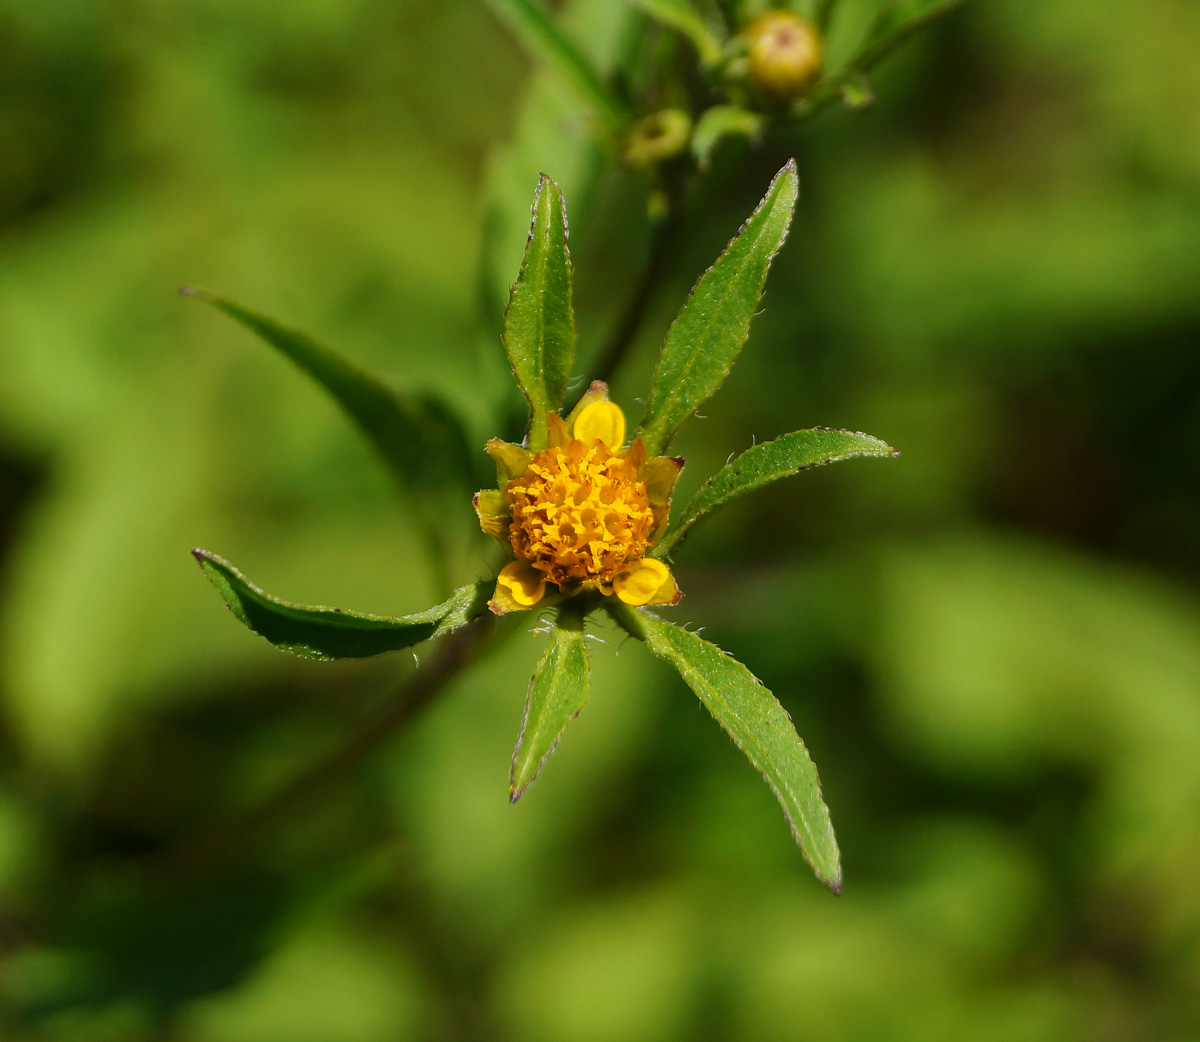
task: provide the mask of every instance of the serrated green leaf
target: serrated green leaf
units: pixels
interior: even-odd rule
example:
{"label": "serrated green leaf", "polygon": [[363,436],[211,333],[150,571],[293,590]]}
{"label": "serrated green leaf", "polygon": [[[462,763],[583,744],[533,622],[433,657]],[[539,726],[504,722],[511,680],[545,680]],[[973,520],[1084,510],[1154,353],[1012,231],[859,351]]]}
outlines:
{"label": "serrated green leaf", "polygon": [[707,166],[716,147],[724,137],[741,137],[751,140],[758,139],[764,124],[764,116],[733,105],[718,105],[705,110],[696,122],[692,137],[692,153],[700,167]]}
{"label": "serrated green leaf", "polygon": [[514,752],[510,775],[510,800],[515,803],[535,778],[557,745],[568,725],[582,710],[589,693],[590,673],[582,620],[578,615],[563,608],[551,630],[551,642],[530,681],[522,726]]}
{"label": "serrated green leaf", "polygon": [[616,622],[631,635],[645,643],[652,653],[672,663],[683,678],[767,782],[779,800],[797,843],[818,878],[838,894],[841,880],[840,855],[827,808],[822,797],[816,769],[786,710],[747,668],[710,642],[649,612],[609,600],[605,606]]}
{"label": "serrated green leaf", "polygon": [[397,479],[409,490],[423,492],[448,485],[475,486],[475,456],[463,424],[447,404],[433,395],[404,393],[395,390],[312,339],[226,297],[189,287],[180,292],[211,304],[260,337],[317,381],[340,405],[368,439]]}
{"label": "serrated green leaf", "polygon": [[530,447],[537,451],[545,446],[546,416],[560,407],[574,359],[576,333],[572,307],[572,269],[569,255],[566,211],[561,191],[552,179],[542,173],[534,198],[531,225],[524,259],[505,314],[504,345],[515,376],[530,405]]}
{"label": "serrated green leaf", "polygon": [[786,238],[798,193],[798,178],[795,161],[791,159],[774,179],[762,201],[711,268],[701,276],[669,330],[654,373],[650,400],[640,433],[649,456],[661,455],[675,432],[722,383],[744,345],[762,293],[770,263]]}
{"label": "serrated green leaf", "polygon": [[687,0],[625,0],[660,22],[677,30],[690,39],[695,47],[702,63],[711,66],[719,62],[723,54],[723,45],[706,22]]}
{"label": "serrated green leaf", "polygon": [[962,0],[894,0],[882,9],[871,22],[864,41],[857,55],[848,65],[849,69],[859,72],[869,70],[890,54],[912,35],[932,22],[959,6]]}
{"label": "serrated green leaf", "polygon": [[537,0],[487,0],[488,6],[509,25],[527,49],[536,57],[555,70],[616,130],[622,129],[628,121],[628,111],[620,98],[610,90],[592,63],[575,42],[564,32],[550,12]]}
{"label": "serrated green leaf", "polygon": [[357,613],[336,608],[302,606],[286,602],[263,592],[228,562],[209,552],[198,548],[192,552],[204,572],[239,621],[280,649],[304,657],[320,659],[358,658],[398,650],[461,627],[485,612],[495,583],[484,581],[459,588],[446,602],[420,613],[395,618]]}
{"label": "serrated green leaf", "polygon": [[773,441],[754,446],[734,459],[709,479],[695,494],[683,510],[679,519],[653,551],[655,557],[666,557],[674,551],[698,521],[711,511],[750,491],[803,470],[845,459],[862,456],[896,456],[898,452],[882,441],[866,434],[825,428],[795,431]]}

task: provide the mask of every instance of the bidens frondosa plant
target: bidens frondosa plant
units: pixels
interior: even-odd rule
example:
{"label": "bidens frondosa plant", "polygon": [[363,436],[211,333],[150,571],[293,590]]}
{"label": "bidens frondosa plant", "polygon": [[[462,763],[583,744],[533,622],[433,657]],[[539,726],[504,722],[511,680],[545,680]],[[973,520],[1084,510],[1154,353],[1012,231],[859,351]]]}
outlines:
{"label": "bidens frondosa plant", "polygon": [[[704,482],[672,520],[671,500],[684,460],[666,454],[673,435],[720,386],[746,341],[772,259],[787,235],[798,191],[795,164],[790,162],[775,178],[761,203],[711,268],[701,277],[665,337],[640,425],[628,436],[626,417],[603,383],[594,382],[564,417],[564,397],[574,362],[575,330],[565,208],[558,186],[543,175],[538,187],[525,257],[505,315],[504,345],[514,375],[530,407],[527,434],[521,445],[493,438],[485,448],[496,467],[496,486],[473,496],[480,527],[504,546],[507,558],[496,575],[463,587],[442,604],[418,614],[394,618],[285,603],[262,592],[225,561],[201,549],[193,552],[237,618],[277,646],[313,658],[357,657],[402,648],[457,629],[467,634],[481,616],[533,612],[548,621],[549,642],[529,685],[521,728],[510,771],[510,798],[515,802],[531,783],[590,694],[586,625],[598,611],[673,666],[772,787],[804,854],[819,878],[837,892],[842,878],[838,850],[814,765],[781,704],[744,666],[701,637],[654,612],[680,602],[680,589],[668,561],[693,527],[714,509],[760,486],[810,467],[855,456],[890,456],[895,450],[869,435],[824,428],[795,431],[745,451]],[[393,393],[310,341],[225,299],[199,294],[261,335],[306,369],[332,392],[403,478],[406,457],[394,457],[395,446],[414,437],[412,401]]]}

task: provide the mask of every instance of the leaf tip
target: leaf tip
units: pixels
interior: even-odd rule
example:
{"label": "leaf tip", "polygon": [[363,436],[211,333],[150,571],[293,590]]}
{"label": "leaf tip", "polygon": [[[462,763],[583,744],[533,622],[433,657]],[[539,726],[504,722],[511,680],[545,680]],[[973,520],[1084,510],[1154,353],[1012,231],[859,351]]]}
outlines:
{"label": "leaf tip", "polygon": [[177,292],[181,296],[187,298],[192,298],[212,302],[217,297],[212,292],[197,286],[188,284],[179,287]]}
{"label": "leaf tip", "polygon": [[824,881],[834,896],[841,896],[842,892],[842,879],[840,873],[839,875],[829,880],[824,880]]}
{"label": "leaf tip", "polygon": [[212,556],[208,551],[202,548],[196,547],[190,551],[192,555],[202,567]]}

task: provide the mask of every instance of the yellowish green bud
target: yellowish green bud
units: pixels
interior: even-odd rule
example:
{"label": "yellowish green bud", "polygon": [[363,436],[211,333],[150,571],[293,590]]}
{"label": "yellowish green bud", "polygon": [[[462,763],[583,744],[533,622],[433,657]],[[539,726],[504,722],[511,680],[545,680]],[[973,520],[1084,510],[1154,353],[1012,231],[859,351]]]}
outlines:
{"label": "yellowish green bud", "polygon": [[626,161],[632,166],[642,168],[654,166],[679,155],[689,148],[692,130],[692,120],[686,113],[678,109],[665,109],[642,118],[631,129],[625,153]]}
{"label": "yellowish green bud", "polygon": [[792,99],[803,95],[820,77],[823,64],[820,36],[815,26],[806,19],[786,11],[770,10],[756,18],[745,31],[751,81],[765,93],[783,99]]}

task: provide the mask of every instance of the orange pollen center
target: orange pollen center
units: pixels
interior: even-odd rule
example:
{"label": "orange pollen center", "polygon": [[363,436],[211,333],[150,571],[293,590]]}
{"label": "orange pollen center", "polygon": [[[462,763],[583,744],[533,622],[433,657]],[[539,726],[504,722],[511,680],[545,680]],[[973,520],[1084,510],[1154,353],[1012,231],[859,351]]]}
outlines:
{"label": "orange pollen center", "polygon": [[512,507],[511,542],[516,558],[527,560],[561,588],[588,584],[607,585],[628,562],[642,559],[653,527],[653,514],[648,502],[645,484],[632,463],[612,453],[604,443],[594,439],[590,446],[577,439],[563,447],[551,447],[536,454],[524,474],[508,484],[504,495]]}

